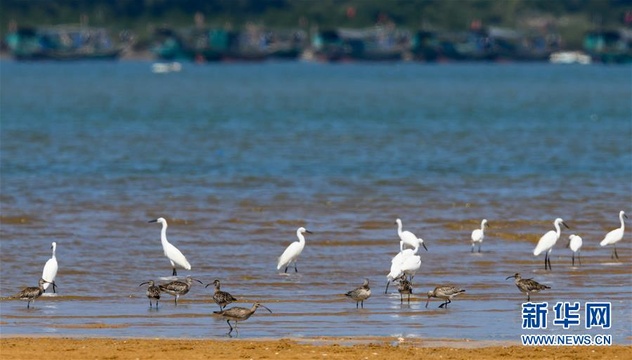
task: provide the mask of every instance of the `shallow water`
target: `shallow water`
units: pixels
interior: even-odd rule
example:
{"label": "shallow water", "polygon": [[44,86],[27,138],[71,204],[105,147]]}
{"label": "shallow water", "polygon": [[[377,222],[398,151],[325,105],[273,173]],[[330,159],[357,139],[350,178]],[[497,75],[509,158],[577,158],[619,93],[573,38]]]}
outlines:
{"label": "shallow water", "polygon": [[[521,333],[521,305],[525,298],[507,277],[519,272],[553,288],[531,298],[549,303],[549,328],[532,333],[612,333],[615,343],[630,342],[632,252],[629,230],[617,247],[621,261],[610,260],[610,249],[597,245],[606,232],[618,226],[618,210],[632,211],[632,76],[630,67],[456,64],[436,66],[413,64],[335,65],[291,63],[188,65],[181,74],[152,75],[149,63],[1,63],[1,249],[0,304],[2,334],[51,334],[69,336],[226,337],[227,323],[209,314],[218,308],[210,299],[211,290],[196,283],[175,308],[172,297],[164,293],[158,310],[150,310],[140,282],[168,277],[172,270],[160,246],[160,226],[146,221],[163,216],[169,221],[168,237],[187,257],[194,269],[178,271],[209,283],[216,279],[246,307],[258,300],[274,312],[260,311],[240,326],[239,337],[393,336],[517,341]],[[394,221],[397,217],[428,244],[428,253],[421,249],[422,267],[414,279],[414,297],[402,306],[395,285],[383,294],[391,258],[400,250]],[[611,301],[614,325],[610,330],[552,327],[552,306],[559,301]],[[57,241],[59,295],[39,298],[32,309],[8,296],[36,283],[50,252],[50,241]],[[312,231],[298,265],[300,273],[278,274],[275,260],[294,237],[299,225]],[[569,223],[552,254],[553,272],[543,270],[543,259],[531,253],[540,236],[550,230],[556,216]],[[467,290],[444,310],[436,299],[425,309],[426,292],[441,284],[455,284]],[[369,277],[373,293],[361,310],[342,295],[360,284]],[[482,253],[470,254],[469,235],[483,217],[490,220]],[[583,236],[582,267],[570,267],[570,251],[564,247],[571,232]]]}

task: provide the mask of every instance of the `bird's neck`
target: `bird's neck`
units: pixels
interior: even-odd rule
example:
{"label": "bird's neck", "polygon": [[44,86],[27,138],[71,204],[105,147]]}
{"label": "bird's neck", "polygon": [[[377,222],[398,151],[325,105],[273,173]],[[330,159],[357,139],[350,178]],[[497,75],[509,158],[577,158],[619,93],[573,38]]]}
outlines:
{"label": "bird's neck", "polygon": [[161,232],[161,241],[163,244],[168,243],[168,241],[166,235],[166,231],[168,226],[165,224],[163,224]]}

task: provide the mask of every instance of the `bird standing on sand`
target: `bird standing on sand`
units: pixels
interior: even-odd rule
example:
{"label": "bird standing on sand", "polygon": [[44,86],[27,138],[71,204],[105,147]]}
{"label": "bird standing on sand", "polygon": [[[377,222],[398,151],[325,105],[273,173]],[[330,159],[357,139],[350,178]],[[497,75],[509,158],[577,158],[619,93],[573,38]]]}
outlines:
{"label": "bird standing on sand", "polygon": [[515,278],[515,284],[521,292],[526,293],[528,297],[527,301],[530,301],[530,293],[537,293],[541,291],[541,290],[550,289],[550,287],[539,283],[534,280],[530,279],[522,279],[520,273],[515,273],[515,274],[506,278],[506,280],[511,278]]}
{"label": "bird standing on sand", "polygon": [[213,299],[220,307],[220,312],[227,305],[238,300],[233,297],[230,293],[220,290],[220,280],[216,279],[213,283],[209,283],[204,287],[208,287],[209,285],[213,284],[215,288],[213,295]]}
{"label": "bird standing on sand", "polygon": [[155,306],[157,310],[158,306],[158,303],[161,296],[161,291],[159,286],[156,286],[154,280],[149,280],[151,281],[144,282],[139,285],[139,287],[146,284],[150,284],[149,285],[147,289],[146,294],[150,302],[150,309],[152,306],[152,300],[155,300],[156,306]]}
{"label": "bird standing on sand", "polygon": [[296,263],[299,256],[303,250],[305,246],[305,238],[303,234],[307,233],[311,234],[311,232],[307,230],[303,227],[297,228],[296,234],[299,241],[291,243],[285,250],[282,254],[278,259],[277,271],[284,267],[285,267],[285,273],[287,273],[288,268],[293,261],[294,264],[295,272],[298,272]]}
{"label": "bird standing on sand", "polygon": [[[43,285],[44,293],[51,283],[53,285],[58,271],[58,263],[56,257],[56,242],[52,242],[51,247],[52,251],[52,255],[50,259],[46,262],[42,274],[42,279],[46,280]],[[53,286],[53,291],[55,294],[55,286]]]}
{"label": "bird standing on sand", "polygon": [[561,218],[557,218],[554,222],[555,231],[551,230],[541,237],[536,246],[533,252],[534,256],[537,256],[543,252],[545,252],[545,270],[550,269],[548,270],[552,270],[550,262],[550,254],[554,245],[555,245],[559,238],[561,233],[560,224],[562,224],[568,229],[569,229],[568,225]]}
{"label": "bird standing on sand", "polygon": [[482,228],[473,230],[471,236],[471,250],[472,254],[474,252],[474,248],[477,243],[478,246],[478,251],[480,254],[483,240],[484,240],[484,234],[485,228],[487,224],[487,219],[483,219],[481,223],[481,227]]}
{"label": "bird standing on sand", "polygon": [[573,252],[572,257],[572,265],[574,268],[575,258],[575,254],[577,253],[579,264],[581,267],[581,260],[579,251],[582,246],[582,239],[580,236],[573,234],[572,233],[569,237],[569,244],[568,246],[571,250]]}
{"label": "bird standing on sand", "polygon": [[172,281],[166,284],[159,285],[160,290],[169,294],[175,296],[175,303],[176,307],[179,296],[184,295],[188,293],[192,285],[193,279],[201,284],[204,284],[200,280],[194,279],[190,276],[187,276],[184,282],[178,280]]}
{"label": "bird standing on sand", "polygon": [[443,309],[443,307],[447,308],[448,304],[451,303],[451,299],[456,296],[466,291],[465,290],[452,286],[437,286],[434,290],[428,291],[427,295],[428,297],[426,305],[426,309],[428,306],[428,304],[431,297],[438,298],[447,300],[438,307]]}
{"label": "bird standing on sand", "polygon": [[273,312],[270,309],[259,303],[254,303],[250,309],[242,307],[234,307],[226,310],[216,311],[213,312],[223,317],[227,322],[230,328],[228,335],[230,335],[233,330],[233,328],[230,323],[231,319],[236,324],[234,329],[238,332],[237,323],[240,321],[244,321],[248,319],[252,314],[254,314],[258,307],[263,307],[271,313]]}
{"label": "bird standing on sand", "polygon": [[420,247],[418,246],[423,246],[426,251],[428,251],[423,239],[417,237],[416,235],[409,231],[403,231],[402,228],[403,227],[401,219],[397,218],[396,223],[398,227],[397,230],[398,235],[400,238],[400,252],[404,250],[404,246],[408,246],[416,250]]}
{"label": "bird standing on sand", "polygon": [[[17,294],[17,297],[22,300],[28,300],[27,308],[30,308],[30,303],[35,301],[34,300],[41,296],[44,291],[43,285],[48,282],[44,279],[40,279],[38,283],[38,287],[27,287],[25,288]],[[52,283],[54,291],[56,286],[55,283]]]}
{"label": "bird standing on sand", "polygon": [[151,223],[162,223],[161,237],[161,241],[163,248],[164,254],[170,261],[173,270],[172,272],[172,276],[177,276],[176,264],[182,267],[187,270],[191,270],[191,266],[183,254],[173,245],[168,241],[166,235],[166,231],[168,226],[166,220],[162,217],[157,219],[148,221]]}
{"label": "bird standing on sand", "polygon": [[371,291],[369,285],[369,279],[364,279],[363,285],[353,290],[346,293],[345,296],[349,297],[355,301],[356,301],[356,308],[358,308],[359,303],[363,309],[363,302],[371,296]]}
{"label": "bird standing on sand", "polygon": [[605,237],[599,244],[603,247],[609,245],[613,245],[613,251],[611,257],[613,260],[616,256],[616,259],[619,259],[616,249],[616,243],[620,241],[623,237],[625,228],[624,218],[628,218],[624,211],[620,211],[619,216],[620,222],[621,224],[620,228],[615,229],[609,232]]}

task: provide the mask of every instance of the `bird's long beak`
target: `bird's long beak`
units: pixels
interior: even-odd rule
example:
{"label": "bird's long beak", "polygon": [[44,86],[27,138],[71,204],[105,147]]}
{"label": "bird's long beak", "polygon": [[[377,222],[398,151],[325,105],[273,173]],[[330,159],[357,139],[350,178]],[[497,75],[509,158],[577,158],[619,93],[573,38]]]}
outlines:
{"label": "bird's long beak", "polygon": [[506,278],[506,280],[511,278],[515,278],[515,275],[511,276],[510,276]]}
{"label": "bird's long beak", "polygon": [[427,308],[429,303],[430,297],[429,295],[425,306]]}
{"label": "bird's long beak", "polygon": [[627,219],[630,219],[628,217],[624,212],[623,216]]}
{"label": "bird's long beak", "polygon": [[210,284],[206,284],[205,287],[206,288],[210,285],[215,284],[213,283],[208,283]]}
{"label": "bird's long beak", "polygon": [[152,220],[148,221],[148,223],[153,223],[157,222],[157,219]]}
{"label": "bird's long beak", "polygon": [[304,232],[311,234],[312,234],[314,233],[308,230],[307,230]]}
{"label": "bird's long beak", "polygon": [[54,292],[55,290],[57,287],[57,286],[53,280],[53,282],[49,282],[44,280],[45,284],[46,283],[52,284],[53,288]]}
{"label": "bird's long beak", "polygon": [[263,305],[259,304],[259,306],[264,308],[270,312],[271,314],[272,312],[270,309]]}
{"label": "bird's long beak", "polygon": [[568,229],[570,229],[570,227],[564,222],[561,223]]}
{"label": "bird's long beak", "polygon": [[198,282],[203,285],[204,285],[203,282],[197,279],[193,279],[192,277],[192,280],[194,280]]}
{"label": "bird's long beak", "polygon": [[425,243],[422,242],[422,245],[427,252],[428,250],[428,249],[425,244]]}
{"label": "bird's long beak", "polygon": [[147,281],[148,282],[144,282],[140,284],[139,283],[139,287],[143,285],[150,283]]}

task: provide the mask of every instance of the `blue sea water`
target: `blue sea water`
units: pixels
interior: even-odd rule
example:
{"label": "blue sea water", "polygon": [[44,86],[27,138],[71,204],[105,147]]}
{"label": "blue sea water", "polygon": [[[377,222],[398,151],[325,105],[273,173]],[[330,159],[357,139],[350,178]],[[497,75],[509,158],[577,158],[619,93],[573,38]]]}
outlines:
{"label": "blue sea water", "polygon": [[[629,66],[557,66],[546,64],[346,64],[280,63],[185,65],[181,73],[153,74],[148,62],[90,63],[24,63],[0,62],[0,258],[1,334],[55,334],[67,336],[222,337],[228,332],[225,322],[210,314],[218,307],[210,300],[211,288],[195,285],[176,307],[165,293],[158,310],[150,310],[140,283],[147,280],[166,281],[172,271],[160,245],[160,226],[146,221],[164,216],[170,225],[166,236],[190,259],[192,271],[180,270],[210,284],[216,277],[245,307],[258,300],[274,312],[259,312],[240,326],[240,337],[392,336],[517,341],[522,333],[520,307],[525,298],[507,277],[517,272],[553,287],[531,298],[552,305],[559,301],[612,301],[613,335],[616,343],[631,343],[632,251],[628,229],[617,247],[620,261],[610,260],[610,249],[598,246],[606,232],[619,226],[618,211],[632,212],[632,71]],[[401,305],[395,286],[383,293],[391,258],[400,250],[394,222],[399,216],[405,227],[424,239],[429,251],[420,250],[423,265],[415,277],[413,301]],[[10,297],[26,286],[35,286],[54,240],[57,244],[59,295],[38,298],[33,309]],[[276,260],[301,225],[312,231],[298,264],[299,274],[278,275]],[[543,258],[531,254],[536,242],[559,216],[569,223],[552,253],[553,271],[543,271]],[[426,292],[441,284],[455,284],[468,290],[445,309],[437,309],[438,300],[425,307]],[[342,294],[361,284],[364,278],[370,278],[373,295],[359,311]],[[482,253],[470,253],[469,235],[485,217],[490,221]],[[583,236],[582,267],[570,267],[570,250],[564,247],[571,232]],[[550,324],[542,333],[594,333],[581,328],[566,330]]]}

